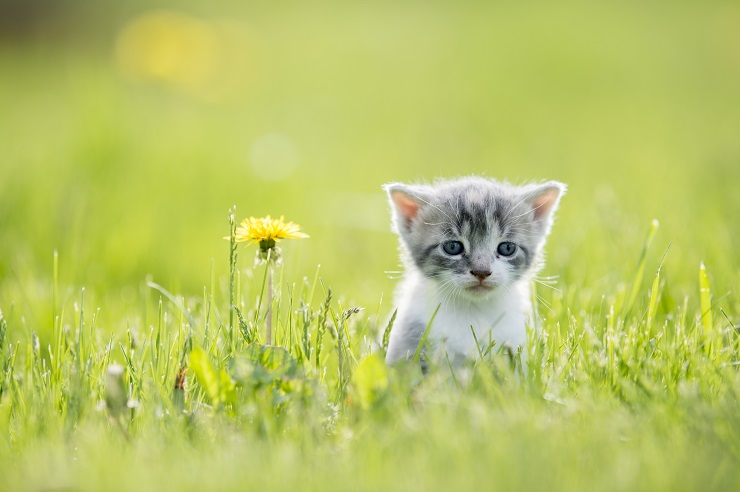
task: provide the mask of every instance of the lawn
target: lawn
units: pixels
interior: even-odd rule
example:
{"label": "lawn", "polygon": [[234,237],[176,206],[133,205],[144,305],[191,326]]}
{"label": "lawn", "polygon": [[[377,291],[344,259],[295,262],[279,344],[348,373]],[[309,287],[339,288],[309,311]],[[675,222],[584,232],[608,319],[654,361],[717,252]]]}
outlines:
{"label": "lawn", "polygon": [[[34,0],[38,10],[1,8],[0,33],[0,490],[379,490],[736,490],[740,485],[740,254],[740,30],[740,8],[736,2],[478,2],[272,3],[188,2],[131,2],[105,11],[83,0],[61,7]],[[556,179],[569,185],[547,246],[547,263],[537,284],[537,320],[530,333],[528,370],[522,377],[496,349],[471,364],[466,381],[455,380],[443,366],[422,377],[415,366],[385,367],[381,339],[394,313],[393,290],[401,271],[382,184],[392,181],[424,181],[475,173],[516,182]],[[282,241],[283,263],[275,267],[272,303],[265,291],[265,265],[255,264],[256,246],[238,245],[232,267],[229,237],[233,220],[269,215],[297,222],[311,238]],[[264,347],[268,309],[272,313],[273,347]]]}

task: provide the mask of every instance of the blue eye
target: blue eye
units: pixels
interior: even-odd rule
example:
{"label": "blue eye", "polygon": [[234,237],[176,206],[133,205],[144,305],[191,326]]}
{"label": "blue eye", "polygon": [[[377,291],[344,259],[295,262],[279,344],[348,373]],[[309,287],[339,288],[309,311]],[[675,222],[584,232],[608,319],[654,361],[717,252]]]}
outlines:
{"label": "blue eye", "polygon": [[516,244],[509,242],[503,242],[498,245],[497,252],[502,256],[507,257],[512,256],[516,252],[517,248]]}
{"label": "blue eye", "polygon": [[459,241],[448,241],[442,244],[442,248],[445,253],[449,255],[454,256],[462,254],[464,249],[463,244]]}

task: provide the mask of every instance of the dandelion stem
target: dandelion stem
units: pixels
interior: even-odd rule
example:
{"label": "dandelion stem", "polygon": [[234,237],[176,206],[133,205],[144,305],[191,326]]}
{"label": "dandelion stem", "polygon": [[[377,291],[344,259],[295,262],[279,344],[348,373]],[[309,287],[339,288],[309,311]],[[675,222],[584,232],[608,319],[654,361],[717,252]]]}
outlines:
{"label": "dandelion stem", "polygon": [[236,224],[235,220],[236,206],[230,210],[229,217],[229,233],[230,245],[229,268],[229,316],[228,339],[229,350],[234,351],[234,309],[236,304],[235,297],[235,281],[237,254],[236,232]]}
{"label": "dandelion stem", "polygon": [[[255,316],[255,324],[257,324],[260,316],[265,287],[267,286],[267,303],[265,319],[265,345],[272,345],[273,281],[273,263],[279,263],[281,255],[281,249],[276,245],[280,239],[293,238],[308,238],[307,234],[300,232],[298,224],[290,222],[284,222],[282,215],[279,220],[274,220],[269,216],[257,219],[253,217],[244,220],[238,228],[234,228],[233,211],[230,216],[231,236],[226,238],[231,240],[232,244],[248,241],[252,244],[258,244],[257,259],[255,265],[265,261],[265,272]],[[231,333],[233,337],[234,328],[233,323],[233,313],[230,312]],[[232,310],[234,308],[232,300]]]}
{"label": "dandelion stem", "polygon": [[266,264],[267,273],[267,302],[266,325],[266,345],[272,345],[272,314],[273,292],[273,275],[271,258],[270,257],[272,253],[272,247],[268,251],[268,256]]}

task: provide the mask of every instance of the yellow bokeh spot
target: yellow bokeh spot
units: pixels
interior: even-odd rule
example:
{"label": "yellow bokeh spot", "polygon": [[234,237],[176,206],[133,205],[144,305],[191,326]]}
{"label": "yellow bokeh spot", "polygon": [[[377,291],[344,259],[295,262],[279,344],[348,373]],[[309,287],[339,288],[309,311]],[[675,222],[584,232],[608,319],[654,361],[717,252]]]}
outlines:
{"label": "yellow bokeh spot", "polygon": [[116,58],[120,70],[129,77],[144,82],[158,82],[207,99],[218,99],[226,90],[240,87],[246,79],[248,50],[244,26],[233,22],[210,22],[183,13],[161,10],[155,10],[140,15],[125,25],[119,34],[116,44]]}

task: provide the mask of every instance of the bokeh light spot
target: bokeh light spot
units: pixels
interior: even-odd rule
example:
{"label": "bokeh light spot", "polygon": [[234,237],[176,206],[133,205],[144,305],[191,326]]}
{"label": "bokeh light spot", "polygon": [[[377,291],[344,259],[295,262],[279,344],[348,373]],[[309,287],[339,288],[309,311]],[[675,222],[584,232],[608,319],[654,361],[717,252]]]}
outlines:
{"label": "bokeh light spot", "polygon": [[275,181],[284,179],[292,175],[299,163],[299,152],[294,142],[289,138],[282,134],[271,133],[263,135],[254,141],[249,151],[249,165],[254,174],[264,180]]}
{"label": "bokeh light spot", "polygon": [[231,21],[209,21],[178,12],[162,10],[155,10],[144,13],[133,19],[123,27],[116,40],[116,61],[121,71],[129,77],[141,82],[156,82],[208,100],[224,99],[242,91],[249,74],[254,49],[246,25]]}

